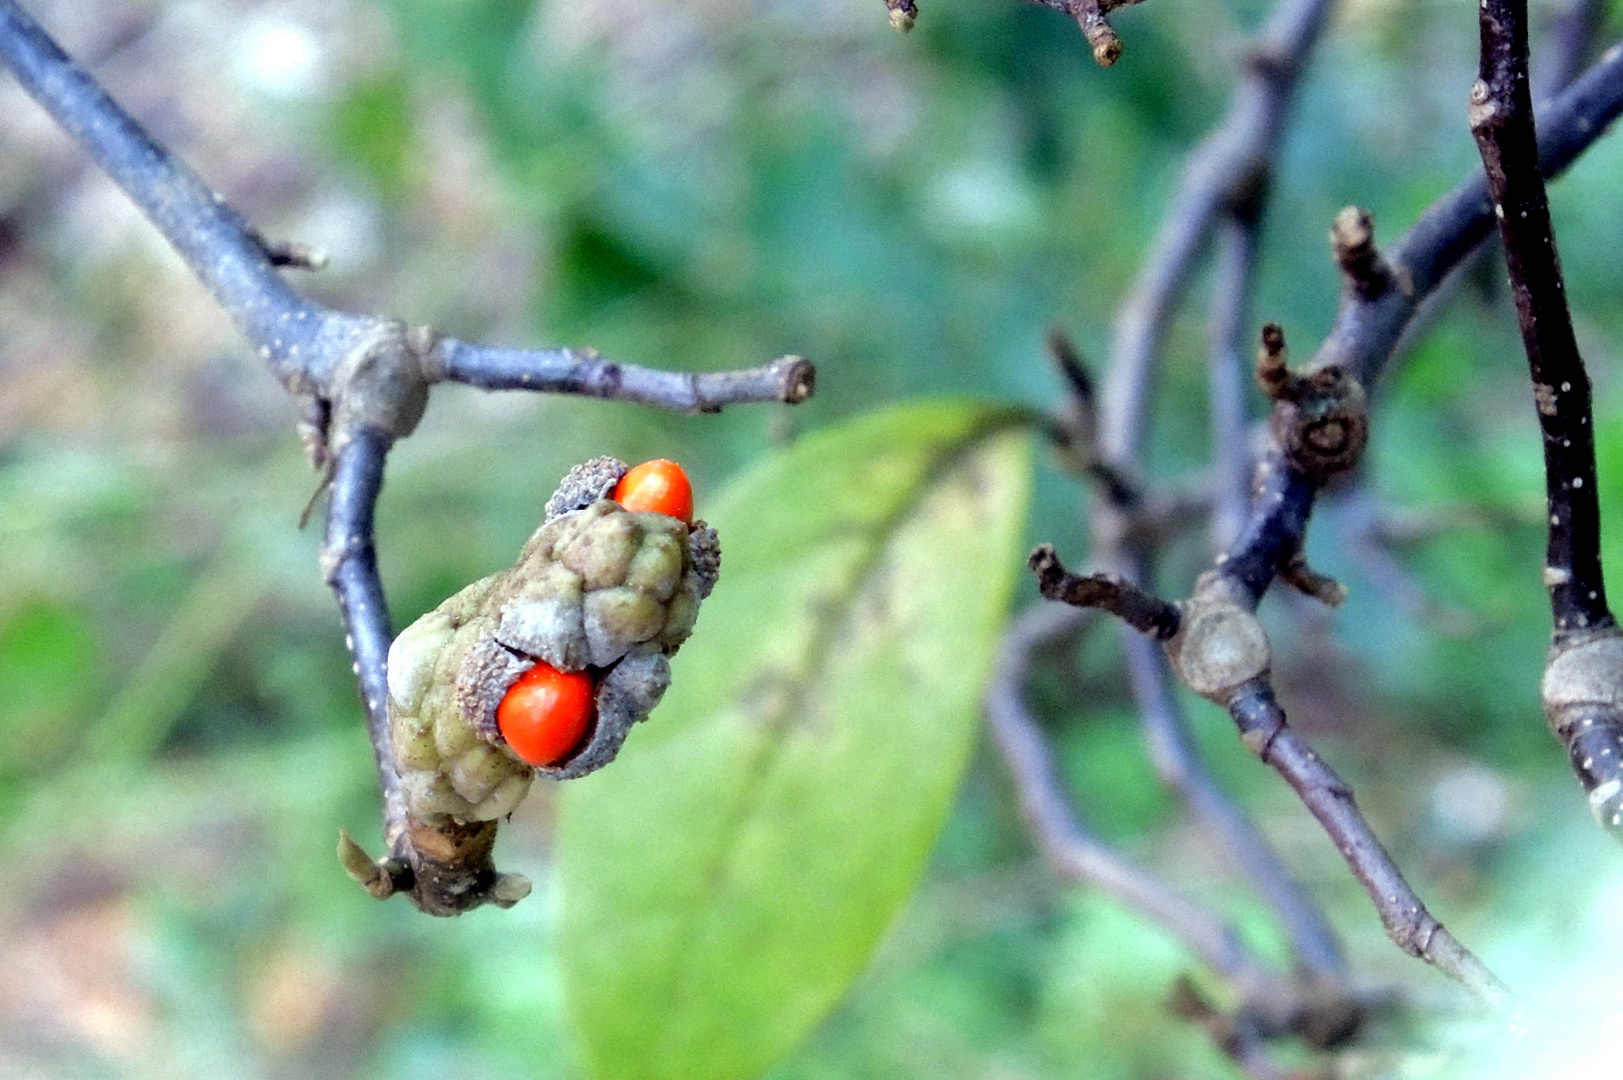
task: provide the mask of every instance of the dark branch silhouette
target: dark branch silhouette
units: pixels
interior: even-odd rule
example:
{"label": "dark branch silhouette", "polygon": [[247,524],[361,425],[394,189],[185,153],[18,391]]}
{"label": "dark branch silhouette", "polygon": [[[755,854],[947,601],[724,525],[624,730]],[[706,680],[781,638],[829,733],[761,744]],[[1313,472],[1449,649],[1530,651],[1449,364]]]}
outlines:
{"label": "dark branch silhouette", "polygon": [[1528,359],[1543,440],[1549,524],[1545,574],[1558,642],[1573,632],[1610,626],[1614,621],[1606,600],[1600,560],[1600,523],[1589,378],[1578,348],[1567,305],[1543,177],[1538,170],[1533,109],[1527,67],[1526,3],[1485,0],[1481,8],[1482,52],[1480,76],[1470,92],[1470,124],[1480,150]]}
{"label": "dark branch silhouette", "polygon": [[1526,0],[1484,0],[1480,11],[1481,63],[1470,97],[1470,123],[1481,154],[1529,366],[1544,451],[1548,541],[1543,576],[1551,603],[1553,634],[1541,695],[1548,723],[1567,751],[1596,819],[1615,836],[1623,838],[1623,638],[1607,602],[1600,555],[1600,518],[1589,377],[1573,332],[1544,183],[1535,162],[1535,121],[1528,68]]}

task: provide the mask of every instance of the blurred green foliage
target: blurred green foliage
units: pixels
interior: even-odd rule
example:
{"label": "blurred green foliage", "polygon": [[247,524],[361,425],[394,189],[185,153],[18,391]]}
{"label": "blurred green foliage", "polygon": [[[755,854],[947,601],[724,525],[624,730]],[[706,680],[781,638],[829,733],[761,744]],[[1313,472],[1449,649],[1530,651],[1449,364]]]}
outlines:
{"label": "blurred green foliage", "polygon": [[[698,371],[802,352],[820,364],[818,399],[799,410],[743,409],[688,420],[594,402],[440,392],[421,431],[396,451],[378,525],[384,569],[399,624],[510,559],[564,468],[595,453],[684,459],[706,501],[777,442],[892,402],[945,394],[1045,406],[1060,392],[1040,353],[1044,328],[1061,322],[1096,360],[1192,144],[1218,116],[1261,0],[1154,0],[1117,17],[1129,52],[1110,72],[1094,68],[1072,22],[1012,0],[930,0],[908,38],[890,33],[878,0],[671,3],[399,0],[357,5],[380,41],[356,75],[299,100],[241,97],[376,224],[378,286],[339,267],[310,286],[329,299],[435,322],[456,335],[592,345],[617,358]],[[366,898],[336,868],[336,828],[375,835],[375,782],[336,618],[316,571],[315,537],[292,527],[311,485],[287,430],[293,414],[268,386],[246,420],[193,390],[204,376],[160,366],[180,278],[146,248],[52,229],[86,202],[42,213],[22,241],[38,271],[6,270],[0,288],[61,296],[60,347],[90,356],[59,384],[70,420],[0,430],[0,854],[12,871],[0,899],[0,1073],[35,1076],[582,1077],[558,972],[550,796],[538,794],[504,832],[504,861],[541,883],[527,903],[442,924]],[[1397,552],[1421,590],[1467,616],[1464,634],[1444,636],[1365,572],[1333,502],[1314,523],[1311,557],[1353,589],[1334,621],[1273,601],[1284,700],[1358,791],[1397,858],[1446,922],[1528,993],[1563,985],[1613,997],[1623,942],[1595,912],[1616,909],[1616,853],[1591,825],[1535,703],[1547,622],[1540,583],[1542,483],[1519,346],[1497,271],[1462,283],[1382,388],[1366,480],[1383,506],[1437,516]],[[1060,888],[1035,861],[996,761],[976,758],[924,881],[847,1000],[771,1075],[775,1079],[1231,1075],[1216,1049],[1163,1008],[1185,958],[1158,932],[1088,893]],[[1336,208],[1358,201],[1389,239],[1476,162],[1462,118],[1476,42],[1470,6],[1362,0],[1347,7],[1302,92],[1277,181],[1254,317],[1281,321],[1301,355],[1329,325],[1338,289],[1323,237]],[[1280,945],[1250,896],[1154,782],[1133,727],[1114,638],[1087,638],[1073,672],[1045,672],[1036,693],[1081,810],[1104,835],[1223,909],[1266,951]],[[1587,155],[1552,195],[1571,297],[1595,377],[1602,502],[1610,523],[1623,516],[1623,260],[1623,150],[1613,138]],[[1394,951],[1334,852],[1280,785],[1197,703],[1201,746],[1332,913],[1362,971],[1431,993],[1440,981]],[[1150,446],[1154,475],[1182,479],[1204,459],[1203,318],[1196,304],[1173,325]],[[1085,493],[1042,469],[1026,535],[1083,555]],[[1386,1031],[1349,1069],[1437,1076],[1447,1034]],[[489,239],[456,194],[457,167],[482,177],[503,238]],[[501,256],[447,266],[465,232]],[[1172,562],[1192,569],[1205,553],[1193,540]]]}

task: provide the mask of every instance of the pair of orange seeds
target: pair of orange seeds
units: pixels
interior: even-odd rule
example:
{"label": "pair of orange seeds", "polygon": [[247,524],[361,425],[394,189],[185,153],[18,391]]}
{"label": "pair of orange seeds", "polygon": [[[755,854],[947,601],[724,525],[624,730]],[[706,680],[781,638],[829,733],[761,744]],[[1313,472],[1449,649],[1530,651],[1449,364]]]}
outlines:
{"label": "pair of orange seeds", "polygon": [[[511,685],[495,713],[502,738],[520,759],[536,767],[550,766],[567,759],[585,737],[595,712],[595,686],[588,672],[561,672],[545,662],[539,662]],[[693,510],[692,487],[681,465],[666,459],[654,459],[630,469],[618,483],[611,497],[629,511],[661,512],[691,525]]]}

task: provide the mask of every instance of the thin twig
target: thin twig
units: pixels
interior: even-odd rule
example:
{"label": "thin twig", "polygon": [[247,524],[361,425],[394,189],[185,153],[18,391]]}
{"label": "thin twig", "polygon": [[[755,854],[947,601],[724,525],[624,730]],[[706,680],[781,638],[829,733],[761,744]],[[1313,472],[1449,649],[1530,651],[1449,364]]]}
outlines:
{"label": "thin twig", "polygon": [[1335,217],[1331,230],[1332,256],[1341,269],[1348,288],[1361,299],[1372,300],[1386,292],[1392,286],[1392,272],[1374,244],[1374,222],[1371,213],[1359,207],[1346,207]]}
{"label": "thin twig", "polygon": [[1253,460],[1246,406],[1247,400],[1243,343],[1249,334],[1249,312],[1258,244],[1258,222],[1254,215],[1242,218],[1232,216],[1219,224],[1212,279],[1208,336],[1208,390],[1216,484],[1211,533],[1214,548],[1221,551],[1233,540],[1248,512],[1250,476]]}
{"label": "thin twig", "polygon": [[1073,575],[1061,565],[1052,546],[1044,544],[1033,551],[1027,563],[1037,576],[1039,589],[1046,598],[1067,603],[1077,607],[1095,607],[1113,614],[1140,632],[1162,639],[1171,637],[1177,632],[1180,616],[1176,606],[1145,593],[1126,579],[1111,574]]}
{"label": "thin twig", "polygon": [[387,714],[388,686],[384,676],[386,657],[394,633],[378,569],[373,530],[374,511],[383,480],[384,463],[392,441],[386,432],[365,428],[336,458],[321,556],[325,579],[335,594],[365,709],[369,735],[377,760],[383,804],[385,842],[393,852],[403,835],[407,817],[394,762]]}
{"label": "thin twig", "polygon": [[[1297,375],[1284,367],[1284,340],[1277,327],[1264,327],[1257,382],[1276,399],[1270,422],[1271,447],[1263,460],[1253,514],[1236,543],[1201,580],[1186,607],[1187,632],[1167,644],[1175,665],[1186,683],[1230,712],[1247,747],[1279,772],[1328,833],[1377,908],[1390,937],[1405,951],[1430,963],[1492,1004],[1502,1004],[1509,995],[1502,983],[1431,916],[1397,868],[1354,803],[1350,789],[1287,724],[1269,683],[1270,652],[1253,611],[1275,577],[1283,577],[1324,598],[1340,588],[1308,570],[1301,553],[1316,494],[1330,478],[1354,466],[1362,449],[1365,401],[1361,388],[1337,368],[1321,368]],[[1336,445],[1314,437],[1314,431],[1337,433]],[[1360,433],[1343,446],[1339,436]]]}
{"label": "thin twig", "polygon": [[1268,643],[1254,615],[1256,600],[1245,583],[1224,569],[1204,575],[1193,597],[1185,603],[1178,633],[1166,641],[1166,650],[1179,676],[1193,689],[1227,709],[1245,744],[1265,763],[1276,770],[1323,827],[1374,904],[1390,937],[1407,953],[1428,962],[1493,1005],[1505,1005],[1511,997],[1508,988],[1432,916],[1379,841],[1353,800],[1352,791],[1288,724],[1268,680],[1270,660]]}
{"label": "thin twig", "polygon": [[[1089,832],[1066,798],[1048,747],[1026,702],[1025,687],[1036,653],[1077,632],[1087,615],[1081,608],[1039,603],[1011,621],[983,704],[991,737],[1010,774],[1022,814],[1046,861],[1063,879],[1096,888],[1167,931],[1238,992],[1242,1002],[1236,1014],[1226,1020],[1219,1043],[1229,1052],[1228,1034],[1243,1033],[1241,1044],[1253,1075],[1272,1076],[1262,1041],[1291,1031],[1317,1046],[1334,1045],[1358,1029],[1369,1003],[1349,994],[1341,977],[1343,965],[1332,939],[1331,957],[1305,967],[1292,979],[1279,976],[1250,951],[1231,925],[1198,903],[1165,886],[1156,876],[1129,861]],[[1217,802],[1228,805],[1219,791]]]}
{"label": "thin twig", "polygon": [[[1245,744],[1284,778],[1326,830],[1373,901],[1391,938],[1405,951],[1428,962],[1492,1004],[1504,1004],[1509,991],[1424,908],[1357,809],[1349,789],[1287,725],[1268,682],[1272,651],[1254,611],[1274,578],[1316,583],[1311,590],[1324,594],[1328,587],[1307,569],[1301,550],[1315,496],[1329,479],[1355,465],[1364,445],[1366,399],[1358,383],[1334,366],[1293,373],[1285,364],[1285,338],[1276,326],[1264,328],[1257,366],[1258,385],[1275,401],[1269,427],[1271,446],[1262,462],[1253,514],[1233,547],[1198,582],[1191,598],[1178,606],[1180,618],[1170,636],[1158,625],[1140,627],[1162,638],[1174,669],[1187,686],[1230,711]],[[1066,575],[1050,553],[1043,570],[1055,581]],[[1098,597],[1072,589],[1069,602],[1094,603]],[[1145,596],[1135,606],[1152,610],[1155,598]]]}
{"label": "thin twig", "polygon": [[429,378],[461,383],[489,390],[524,390],[569,394],[656,406],[678,412],[717,413],[724,405],[755,402],[799,403],[808,399],[815,389],[815,369],[811,363],[797,356],[786,356],[757,368],[728,372],[682,373],[640,367],[604,359],[591,349],[524,350],[475,345],[448,338],[440,340],[428,359]]}
{"label": "thin twig", "polygon": [[1130,635],[1125,642],[1131,683],[1157,773],[1221,841],[1243,873],[1276,912],[1290,940],[1299,965],[1323,983],[1342,980],[1347,972],[1345,958],[1334,930],[1246,815],[1228,799],[1204,767],[1189,731],[1186,718],[1170,690],[1166,657],[1149,639],[1165,639],[1179,631],[1178,609],[1116,579],[1080,578],[1068,572],[1046,544],[1033,553],[1032,564],[1045,597],[1083,608],[1099,608],[1116,614],[1146,636]]}
{"label": "thin twig", "polygon": [[1109,13],[1117,8],[1140,3],[1144,0],[1033,0],[1031,1],[1063,12],[1075,19],[1090,47],[1096,63],[1104,67],[1112,66],[1121,56],[1123,49],[1122,43],[1107,18]]}
{"label": "thin twig", "polygon": [[1242,1018],[1228,1015],[1207,1000],[1189,978],[1183,976],[1175,983],[1169,1004],[1173,1013],[1205,1030],[1210,1040],[1230,1058],[1238,1069],[1253,1080],[1289,1080],[1290,1075],[1275,1062],[1265,1049],[1263,1035]]}
{"label": "thin twig", "polygon": [[1072,339],[1057,327],[1050,329],[1047,339],[1048,350],[1065,383],[1068,392],[1061,407],[1055,411],[1054,424],[1056,443],[1065,465],[1078,475],[1101,487],[1107,500],[1113,505],[1128,508],[1141,516],[1149,516],[1138,482],[1122,469],[1105,460],[1098,443],[1099,425],[1095,382],[1084,358]]}
{"label": "thin twig", "polygon": [[1267,682],[1257,680],[1234,694],[1227,707],[1247,745],[1283,778],[1326,831],[1376,907],[1388,935],[1405,953],[1423,960],[1461,983],[1482,999],[1496,1006],[1510,1003],[1510,990],[1432,915],[1403,876],[1356,805],[1350,788],[1288,724]]}
{"label": "thin twig", "polygon": [[266,351],[264,357],[285,386],[296,393],[308,379],[308,351],[327,324],[320,307],[299,295],[280,277],[257,236],[232,206],[159,145],[12,0],[0,0],[0,57],[24,88],[130,197],[176,249],[249,340]]}
{"label": "thin twig", "polygon": [[1097,887],[1134,910],[1142,912],[1176,938],[1213,971],[1242,985],[1266,980],[1266,971],[1248,952],[1235,930],[1197,903],[1172,891],[1150,874],[1125,859],[1086,830],[1064,796],[1047,746],[1025,703],[1025,686],[1034,653],[1049,641],[1077,626],[1079,611],[1043,603],[1028,610],[1011,624],[1004,640],[994,680],[985,697],[985,710],[993,740],[1008,769],[1023,815],[1045,859],[1064,879]]}
{"label": "thin twig", "polygon": [[1533,71],[1534,98],[1542,105],[1549,98],[1565,89],[1587,64],[1606,20],[1607,6],[1604,0],[1570,0],[1550,22],[1543,48],[1539,52],[1540,62]]}
{"label": "thin twig", "polygon": [[[1346,290],[1333,332],[1321,346],[1310,371],[1338,370],[1355,384],[1370,382],[1379,375],[1421,299],[1435,289],[1450,269],[1484,237],[1491,210],[1483,180],[1472,179],[1435,204],[1386,256],[1396,286],[1365,295],[1355,288]],[[1234,546],[1218,563],[1219,573],[1233,581],[1253,605],[1300,547],[1316,494],[1323,481],[1288,458],[1276,435],[1276,447],[1263,463],[1262,485],[1252,518]],[[1613,48],[1551,107],[1551,120],[1539,144],[1541,169],[1547,174],[1562,170],[1623,108],[1623,48]],[[1398,939],[1489,1000],[1502,1000],[1503,988],[1478,961],[1449,937],[1436,946],[1415,937],[1402,919],[1390,916],[1388,899],[1374,887],[1387,870],[1367,846],[1344,847],[1343,853],[1383,914],[1383,922],[1405,936]],[[1602,812],[1615,820],[1622,783],[1604,793],[1608,800]],[[1119,417],[1110,417],[1126,436],[1126,445],[1133,446],[1131,425]],[[1311,751],[1301,747],[1301,759],[1309,762]]]}
{"label": "thin twig", "polygon": [[[1273,159],[1283,135],[1283,120],[1297,79],[1317,41],[1327,10],[1304,6],[1279,9],[1270,31],[1254,49],[1247,81],[1262,96],[1262,105],[1249,115],[1258,137],[1247,155],[1238,155],[1230,162],[1237,179],[1210,227],[1216,230],[1217,247],[1212,279],[1208,337],[1209,407],[1216,474],[1216,495],[1210,530],[1218,551],[1228,547],[1247,517],[1253,456],[1246,417],[1244,349],[1260,232],[1270,193]],[[1130,636],[1124,643],[1130,676],[1152,758],[1159,775],[1222,842],[1246,876],[1273,909],[1289,937],[1298,963],[1327,981],[1343,980],[1346,972],[1345,957],[1332,927],[1250,820],[1223,792],[1201,763],[1182,710],[1170,689],[1171,674],[1164,655],[1143,638]],[[1143,558],[1132,576],[1143,575]],[[1242,115],[1239,99],[1232,115]]]}
{"label": "thin twig", "polygon": [[[1252,262],[1286,116],[1300,74],[1321,34],[1330,5],[1322,0],[1287,0],[1279,6],[1249,51],[1247,69],[1221,125],[1191,154],[1177,198],[1132,289],[1120,309],[1100,422],[1100,454],[1122,471],[1132,470],[1144,430],[1147,398],[1163,335],[1200,251],[1215,228],[1223,240],[1213,286],[1212,367],[1214,434],[1218,444],[1216,531],[1227,538],[1244,517],[1250,455],[1244,422],[1243,367],[1238,358],[1251,286]],[[1240,869],[1274,910],[1303,968],[1336,979],[1346,968],[1334,931],[1254,825],[1211,778],[1196,749],[1185,716],[1170,692],[1166,660],[1149,643],[1129,633],[1124,640],[1134,694],[1157,772],[1197,818],[1225,845]],[[1108,499],[1093,514],[1096,566],[1134,582],[1145,577],[1152,553],[1137,525],[1141,509]]]}
{"label": "thin twig", "polygon": [[1205,768],[1191,734],[1189,721],[1171,686],[1172,675],[1164,652],[1148,637],[1133,634],[1123,642],[1131,686],[1139,711],[1151,760],[1160,778],[1179,796],[1204,826],[1214,833],[1239,870],[1274,912],[1289,939],[1297,964],[1326,984],[1345,978],[1348,963],[1337,935],[1324,915],[1248,816],[1227,796]]}

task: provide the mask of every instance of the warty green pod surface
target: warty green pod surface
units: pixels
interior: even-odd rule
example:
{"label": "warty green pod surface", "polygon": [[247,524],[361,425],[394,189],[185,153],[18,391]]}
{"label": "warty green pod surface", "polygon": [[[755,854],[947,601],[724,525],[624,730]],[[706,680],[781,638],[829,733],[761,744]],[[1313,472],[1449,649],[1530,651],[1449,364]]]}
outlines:
{"label": "warty green pod surface", "polygon": [[[515,566],[469,585],[401,632],[391,648],[388,661],[389,715],[395,760],[409,814],[422,823],[493,821],[515,810],[536,774],[562,780],[584,775],[612,761],[633,725],[649,716],[670,682],[669,658],[692,631],[701,601],[711,592],[720,566],[717,534],[701,521],[689,525],[664,513],[628,511],[607,497],[628,468],[612,458],[599,458],[572,469],[547,505],[547,517],[523,548]],[[564,759],[550,766],[532,767],[511,751],[499,732],[495,712],[513,681],[541,660],[562,672],[587,672],[596,685],[596,717],[582,743]]]}

